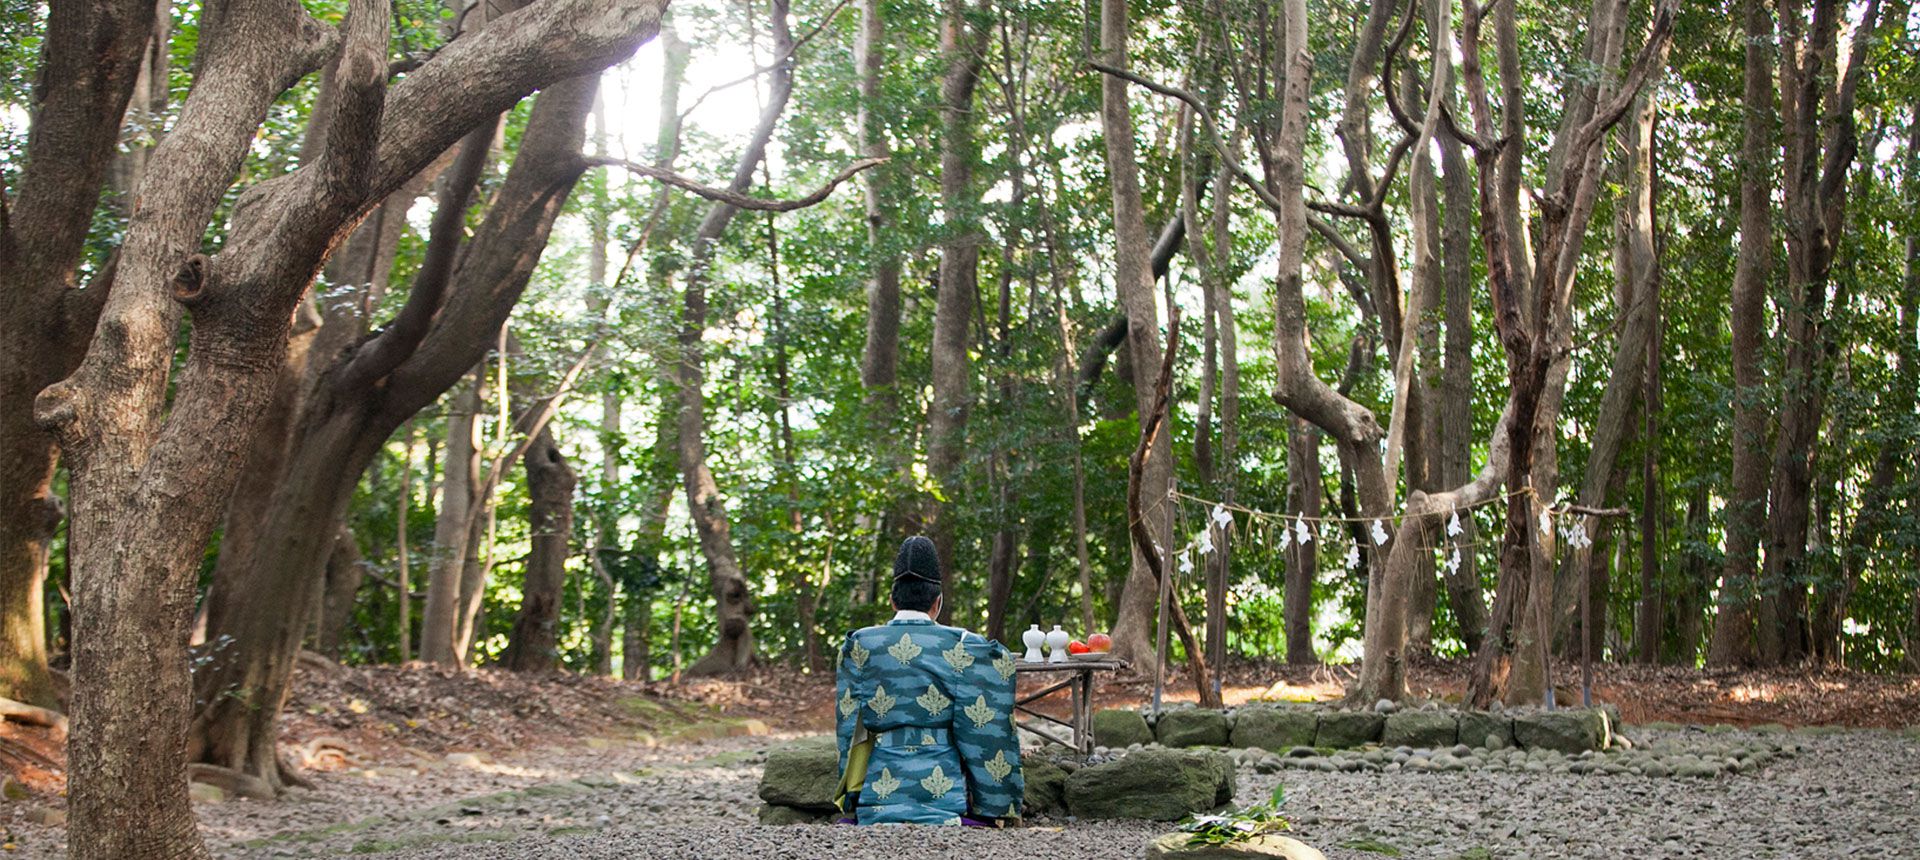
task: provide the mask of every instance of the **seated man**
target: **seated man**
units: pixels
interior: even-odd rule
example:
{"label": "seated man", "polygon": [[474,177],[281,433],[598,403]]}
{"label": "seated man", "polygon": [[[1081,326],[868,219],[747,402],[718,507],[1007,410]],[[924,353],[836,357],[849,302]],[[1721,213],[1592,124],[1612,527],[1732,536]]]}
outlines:
{"label": "seated man", "polygon": [[935,623],[941,600],[941,578],[934,547],[927,538],[916,536],[905,540],[895,560],[891,602],[898,613],[890,623],[849,633],[839,653],[836,690],[838,744],[842,774],[840,809],[854,814],[859,824],[892,823],[942,824],[995,823],[1020,817],[1025,788],[1013,718],[1015,658],[1001,645],[971,632]]}

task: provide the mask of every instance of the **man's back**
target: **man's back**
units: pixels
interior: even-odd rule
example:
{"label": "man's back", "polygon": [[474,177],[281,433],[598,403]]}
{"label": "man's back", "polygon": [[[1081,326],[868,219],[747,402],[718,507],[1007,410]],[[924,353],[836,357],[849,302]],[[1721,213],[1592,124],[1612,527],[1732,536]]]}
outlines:
{"label": "man's back", "polygon": [[963,814],[978,818],[1018,818],[1024,793],[1018,741],[1013,722],[1014,658],[1003,646],[962,629],[938,625],[921,612],[902,611],[890,624],[860,629],[846,636],[837,663],[836,706],[840,760],[844,773],[851,755],[864,741],[872,740],[857,805],[860,823],[958,823]]}

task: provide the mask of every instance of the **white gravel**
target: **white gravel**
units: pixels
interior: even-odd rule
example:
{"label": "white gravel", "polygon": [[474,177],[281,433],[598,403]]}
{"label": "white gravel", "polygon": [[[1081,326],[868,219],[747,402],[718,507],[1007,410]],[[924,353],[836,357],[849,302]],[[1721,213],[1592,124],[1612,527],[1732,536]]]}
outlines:
{"label": "white gravel", "polygon": [[[780,738],[739,738],[656,750],[619,744],[607,748],[530,751],[523,761],[468,767],[441,763],[418,776],[327,774],[317,790],[278,804],[231,802],[201,807],[202,827],[217,857],[240,858],[373,856],[409,860],[483,858],[741,858],[1063,860],[1133,858],[1163,824],[1045,821],[1014,831],[827,826],[768,827],[755,824],[761,752]],[[1710,749],[1739,744],[1795,744],[1801,749],[1756,771],[1701,778],[1535,773],[1487,767],[1451,772],[1238,771],[1242,802],[1264,797],[1284,779],[1293,835],[1323,850],[1331,860],[1379,860],[1391,848],[1407,859],[1692,858],[1699,860],[1866,858],[1920,860],[1920,736],[1878,731],[1760,735],[1748,733],[1628,729],[1640,748]],[[14,856],[56,858],[53,841],[35,839]]]}

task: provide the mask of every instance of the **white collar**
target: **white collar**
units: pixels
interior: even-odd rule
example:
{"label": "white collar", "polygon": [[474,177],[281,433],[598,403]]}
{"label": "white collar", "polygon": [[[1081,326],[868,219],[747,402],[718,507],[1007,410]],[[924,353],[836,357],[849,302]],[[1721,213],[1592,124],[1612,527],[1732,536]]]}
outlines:
{"label": "white collar", "polygon": [[895,622],[906,621],[917,621],[932,622],[933,620],[931,616],[924,612],[915,610],[897,610],[896,614],[892,620]]}

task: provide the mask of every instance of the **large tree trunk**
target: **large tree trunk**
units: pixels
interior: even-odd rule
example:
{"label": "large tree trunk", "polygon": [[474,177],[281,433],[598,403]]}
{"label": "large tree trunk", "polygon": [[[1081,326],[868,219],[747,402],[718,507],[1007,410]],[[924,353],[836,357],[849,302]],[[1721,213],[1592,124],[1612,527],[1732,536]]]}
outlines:
{"label": "large tree trunk", "polygon": [[[180,767],[189,701],[185,642],[196,561],[235,480],[238,463],[285,354],[287,321],[322,258],[362,212],[414,174],[458,135],[555,78],[594,71],[628,53],[657,25],[659,6],[650,2],[582,8],[562,3],[512,16],[499,38],[460,41],[386,92],[387,6],[363,1],[348,12],[340,74],[344,88],[327,115],[324,152],[297,172],[252,189],[264,201],[242,209],[220,254],[180,264],[202,233],[275,95],[325,55],[328,34],[296,8],[235,8],[220,22],[243,32],[201,31],[201,69],[181,123],[155,153],[123,257],[122,284],[102,316],[103,338],[72,378],[41,396],[39,419],[62,434],[67,450],[86,452],[74,462],[78,576],[75,723],[71,802],[77,827],[72,845],[75,857],[202,857]],[[275,690],[214,685],[258,694],[237,708],[268,724],[267,740],[247,738],[255,768],[272,767],[271,721],[284,696],[284,671]],[[193,340],[179,385],[168,386],[179,310],[169,294],[195,309]],[[317,590],[311,573],[264,594],[288,595],[292,618],[304,618]],[[278,616],[251,644],[290,638],[286,616]],[[527,63],[528,45],[539,45],[551,62]],[[307,508],[305,516],[329,526],[335,518]],[[164,414],[158,407],[172,387],[174,408]],[[206,696],[234,708],[234,696]]]}
{"label": "large tree trunk", "polygon": [[[258,542],[247,588],[232,599],[248,599],[230,612],[212,612],[212,640],[233,643],[196,674],[197,699],[205,703],[194,719],[190,759],[230,768],[279,784],[283,776],[275,755],[278,711],[287,693],[299,639],[287,619],[307,617],[318,597],[324,551],[362,473],[392,432],[474,369],[527,284],[553,223],[582,167],[578,154],[597,79],[589,76],[552,83],[535,102],[515,160],[455,275],[454,264],[466,227],[464,202],[437,211],[428,250],[403,310],[380,334],[352,342],[314,374],[290,457],[271,504],[265,531],[278,539]],[[448,580],[442,599],[453,598],[437,625],[430,620],[422,630],[422,657],[457,665],[458,580]],[[484,163],[494,118],[470,115],[469,128],[478,127],[451,171],[453,184],[470,183]],[[438,517],[467,534],[471,513],[449,510],[473,491],[447,486]],[[449,484],[453,484],[470,453],[449,459]]]}
{"label": "large tree trunk", "polygon": [[51,487],[57,451],[55,439],[34,422],[34,400],[41,390],[71,373],[79,363],[112,274],[81,291],[73,288],[100,193],[114,163],[121,123],[150,47],[156,19],[154,0],[120,0],[93,4],[65,3],[49,8],[27,144],[0,229],[0,294],[9,310],[0,314],[0,696],[39,705],[56,705],[55,689],[48,670],[43,589],[51,539],[63,513]]}
{"label": "large tree trunk", "polygon": [[[679,392],[678,453],[688,505],[708,567],[709,580],[715,600],[717,638],[710,652],[687,668],[688,675],[722,675],[748,667],[755,653],[751,624],[754,608],[750,586],[734,552],[726,508],[708,463],[705,443],[704,344],[709,289],[717,244],[738,208],[727,202],[712,203],[693,238],[680,329],[676,384]],[[728,190],[740,194],[749,189],[793,90],[792,66],[782,61],[769,74],[769,96],[746,148],[738,158]],[[775,57],[789,56],[793,46],[786,0],[771,0],[769,14]]]}
{"label": "large tree trunk", "polygon": [[523,598],[502,663],[509,670],[523,672],[547,672],[557,668],[560,608],[566,576],[566,561],[570,557],[573,520],[573,492],[577,483],[575,473],[558,447],[549,426],[541,429],[523,456],[530,504],[528,513],[531,547],[526,567]]}
{"label": "large tree trunk", "polygon": [[1749,665],[1755,658],[1753,601],[1758,597],[1758,547],[1766,514],[1768,410],[1764,402],[1764,372],[1761,365],[1766,336],[1764,318],[1773,251],[1771,183],[1773,172],[1774,134],[1771,14],[1763,0],[1745,0],[1745,50],[1742,142],[1740,154],[1740,218],[1739,245],[1729,310],[1733,388],[1731,492],[1726,503],[1725,552],[1716,619],[1706,660],[1709,666]]}
{"label": "large tree trunk", "polygon": [[[1135,404],[1142,427],[1150,420],[1155,398],[1149,371],[1159,363],[1162,353],[1151,263],[1152,239],[1147,232],[1135,146],[1135,130],[1128,101],[1128,82],[1111,75],[1103,77],[1101,117],[1114,214],[1115,280],[1118,299],[1127,320],[1125,344],[1134,372]],[[1152,637],[1157,601],[1157,578],[1136,545],[1112,634],[1114,656],[1141,666],[1150,663],[1156,650]],[[1171,486],[1173,453],[1170,427],[1154,436],[1154,449],[1143,459],[1142,494],[1156,503],[1142,511],[1148,536],[1165,550],[1173,547],[1171,504],[1161,504]],[[1129,11],[1125,0],[1101,0],[1101,50],[1105,64],[1120,69],[1128,68]]]}

